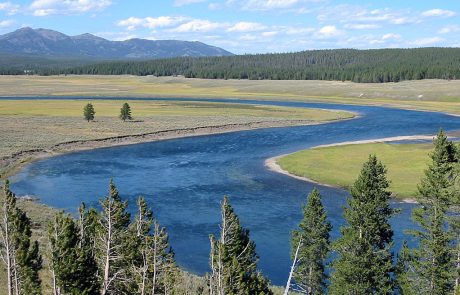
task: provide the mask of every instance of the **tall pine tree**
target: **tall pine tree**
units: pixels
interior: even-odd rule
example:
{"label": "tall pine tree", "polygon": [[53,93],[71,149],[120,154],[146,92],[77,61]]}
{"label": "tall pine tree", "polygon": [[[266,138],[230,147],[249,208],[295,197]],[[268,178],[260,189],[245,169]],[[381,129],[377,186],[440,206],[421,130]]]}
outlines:
{"label": "tall pine tree", "polygon": [[257,269],[257,265],[258,257],[255,251],[255,243],[249,239],[249,231],[241,226],[238,216],[234,212],[226,196],[221,204],[221,212],[222,218],[220,238],[218,241],[211,235],[210,239],[211,243],[211,248],[210,261],[212,273],[210,277],[210,294],[216,295],[251,294],[272,294],[268,286],[269,282]]}
{"label": "tall pine tree", "polygon": [[76,221],[69,215],[61,212],[57,214],[52,222],[50,222],[48,233],[49,244],[50,268],[53,279],[54,294],[99,294],[99,288],[96,275],[97,271],[97,267],[91,250],[86,241],[82,241],[83,237],[80,232]]}
{"label": "tall pine tree", "polygon": [[435,147],[430,156],[431,160],[419,187],[419,193],[417,200],[420,206],[414,209],[412,213],[414,221],[418,224],[420,229],[410,232],[419,240],[419,247],[413,251],[413,267],[414,273],[411,279],[412,285],[418,290],[418,294],[445,294],[453,292],[456,276],[453,262],[454,258],[451,246],[454,238],[448,227],[448,212],[454,197],[453,186],[454,182],[455,164],[457,160],[457,153],[456,148],[452,142],[448,140],[444,132],[440,130],[434,142]]}
{"label": "tall pine tree", "polygon": [[348,206],[344,208],[344,216],[348,225],[341,228],[341,236],[333,246],[339,256],[333,263],[334,271],[331,278],[330,294],[392,294],[394,290],[392,257],[391,248],[393,241],[393,232],[388,220],[396,213],[389,205],[391,193],[389,189],[389,183],[386,177],[386,169],[382,163],[377,160],[376,156],[371,155],[364,165],[358,178],[351,189],[351,197],[347,199]]}
{"label": "tall pine tree", "polygon": [[325,290],[327,277],[325,271],[326,259],[330,249],[330,232],[332,228],[331,224],[327,220],[327,216],[321,200],[321,196],[318,190],[314,189],[308,196],[307,203],[303,208],[303,218],[299,225],[299,229],[293,232],[292,243],[292,257],[294,260],[294,270],[293,275],[297,288],[308,294],[323,294]]}
{"label": "tall pine tree", "polygon": [[18,208],[16,202],[16,197],[9,187],[8,179],[4,184],[4,194],[1,202],[2,208],[2,217],[0,234],[2,239],[1,248],[2,250],[1,255],[6,265],[7,271],[7,288],[8,294],[41,294],[41,281],[39,277],[39,272],[42,267],[42,258],[39,252],[39,245],[37,241],[32,242],[31,239],[32,234],[31,223],[25,212]]}
{"label": "tall pine tree", "polygon": [[126,262],[126,251],[130,251],[126,247],[129,236],[127,235],[130,222],[130,214],[126,211],[127,207],[127,202],[121,200],[117,188],[111,179],[109,187],[109,195],[105,198],[101,200],[102,211],[98,219],[98,224],[95,235],[96,249],[96,254],[99,270],[99,274],[101,282],[101,295],[117,293],[121,293],[125,287],[123,278],[125,277],[127,269]]}

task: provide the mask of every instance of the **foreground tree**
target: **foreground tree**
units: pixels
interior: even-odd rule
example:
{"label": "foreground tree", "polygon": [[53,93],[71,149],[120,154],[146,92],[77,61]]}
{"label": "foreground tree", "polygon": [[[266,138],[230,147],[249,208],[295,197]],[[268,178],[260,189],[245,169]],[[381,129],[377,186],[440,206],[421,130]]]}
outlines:
{"label": "foreground tree", "polygon": [[443,294],[452,293],[458,277],[455,273],[454,262],[455,258],[453,254],[452,243],[454,239],[448,226],[448,212],[454,198],[453,186],[454,182],[455,164],[457,160],[457,151],[453,143],[447,139],[445,134],[441,129],[434,142],[434,149],[430,156],[431,160],[419,187],[419,193],[417,200],[420,205],[412,211],[413,219],[419,226],[420,230],[414,230],[410,232],[419,240],[419,247],[413,251],[414,260],[412,264],[414,272],[411,278],[411,285],[418,290],[418,294]]}
{"label": "foreground tree", "polygon": [[5,181],[3,194],[1,202],[2,212],[2,218],[0,226],[1,246],[1,255],[2,259],[5,264],[7,273],[7,291],[9,295],[14,294],[41,294],[41,281],[38,274],[42,266],[42,259],[39,253],[39,245],[37,241],[31,243],[31,221],[24,212],[17,207],[16,202],[16,196],[10,190],[8,181]]}
{"label": "foreground tree", "polygon": [[128,120],[132,120],[131,109],[128,103],[124,103],[120,111],[120,116],[119,114],[120,119],[124,121]]}
{"label": "foreground tree", "polygon": [[89,103],[84,107],[83,112],[84,118],[89,122],[94,120],[95,116],[95,111],[93,105],[90,103]]}
{"label": "foreground tree", "polygon": [[337,251],[338,257],[333,263],[334,271],[331,277],[330,294],[392,294],[394,290],[392,256],[390,251],[392,244],[393,232],[388,220],[396,213],[389,205],[390,198],[389,183],[386,177],[386,168],[378,161],[376,157],[371,155],[364,165],[358,178],[351,189],[351,197],[347,199],[348,205],[344,210],[344,216],[348,225],[341,228],[341,236],[333,247]]}
{"label": "foreground tree", "polygon": [[96,275],[97,271],[97,267],[91,250],[84,238],[79,230],[77,222],[69,215],[61,212],[57,214],[49,226],[48,232],[49,244],[49,255],[50,259],[49,264],[53,280],[54,295],[63,294],[85,294],[90,295],[99,293],[99,288]]}
{"label": "foreground tree", "polygon": [[261,273],[257,271],[257,265],[258,257],[255,251],[255,243],[249,239],[249,231],[241,227],[239,219],[231,206],[227,197],[225,197],[221,206],[221,212],[222,218],[220,238],[218,241],[212,234],[210,237],[211,247],[210,262],[211,266],[210,287],[210,294],[215,295],[248,294],[272,294],[269,288],[269,282]]}
{"label": "foreground tree", "polygon": [[[331,224],[327,221],[327,216],[321,200],[321,196],[318,190],[314,189],[308,196],[307,204],[303,208],[303,218],[299,225],[299,229],[294,231],[291,242],[292,246],[292,250],[291,254],[293,261],[292,275],[295,281],[296,289],[307,294],[323,294],[325,290],[327,276],[325,272],[325,264],[330,248],[330,232],[332,228]],[[290,283],[288,283],[287,290],[289,290]]]}
{"label": "foreground tree", "polygon": [[96,256],[99,268],[99,273],[101,284],[101,289],[100,293],[103,295],[108,294],[119,293],[124,287],[124,280],[127,269],[126,252],[130,250],[126,248],[128,236],[128,228],[130,221],[130,215],[126,210],[127,206],[127,202],[121,200],[117,189],[112,181],[110,181],[109,190],[109,195],[105,198],[101,200],[102,211],[99,217],[95,234],[96,252]]}
{"label": "foreground tree", "polygon": [[178,269],[175,263],[174,254],[169,246],[168,237],[165,228],[161,227],[153,215],[152,211],[147,208],[147,204],[143,198],[139,198],[137,202],[138,213],[135,220],[130,226],[131,237],[129,240],[131,252],[130,258],[131,264],[130,275],[132,283],[131,292],[143,295],[146,294],[171,294],[174,288],[174,283],[178,274]]}

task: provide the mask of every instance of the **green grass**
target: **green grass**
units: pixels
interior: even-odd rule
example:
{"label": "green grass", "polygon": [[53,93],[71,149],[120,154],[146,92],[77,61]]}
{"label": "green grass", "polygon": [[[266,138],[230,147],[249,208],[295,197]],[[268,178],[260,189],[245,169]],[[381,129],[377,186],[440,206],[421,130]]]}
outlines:
{"label": "green grass", "polygon": [[362,144],[338,146],[311,149],[301,151],[285,156],[278,160],[278,164],[285,170],[295,175],[305,177],[321,183],[347,188],[351,186],[359,174],[363,164],[367,159],[370,154],[374,154],[386,165],[388,172],[388,177],[391,182],[391,189],[397,198],[407,198],[414,197],[417,192],[417,185],[420,181],[429,159],[428,154],[433,148],[432,144],[402,144],[374,143],[372,144]]}
{"label": "green grass", "polygon": [[226,98],[284,100],[303,101],[315,101],[372,105],[383,105],[406,108],[448,112],[460,114],[460,80],[451,81],[439,80],[406,81],[398,83],[361,83],[330,81],[277,81],[264,80],[260,81],[248,80],[222,80],[188,79],[180,77],[167,77],[107,76],[0,76],[0,96],[72,96],[89,97],[96,96],[133,97],[187,97],[206,98],[213,97]]}

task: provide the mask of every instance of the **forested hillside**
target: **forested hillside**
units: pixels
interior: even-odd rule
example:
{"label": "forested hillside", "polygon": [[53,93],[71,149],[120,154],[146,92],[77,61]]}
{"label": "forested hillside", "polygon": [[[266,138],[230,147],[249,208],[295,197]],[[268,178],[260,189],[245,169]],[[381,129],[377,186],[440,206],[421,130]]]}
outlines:
{"label": "forested hillside", "polygon": [[[435,79],[457,79],[460,75],[460,48],[418,48],[416,49],[398,49],[356,50],[350,49],[305,51],[296,53],[245,55],[225,57],[204,57],[198,58],[186,57],[146,61],[114,62],[103,63],[81,66],[64,70],[60,73],[73,74],[119,75],[123,74],[164,76],[181,75],[191,78],[224,79],[261,79],[284,80],[331,80],[380,83],[385,82],[396,82],[404,80]],[[50,70],[44,70],[40,74],[47,74]]]}

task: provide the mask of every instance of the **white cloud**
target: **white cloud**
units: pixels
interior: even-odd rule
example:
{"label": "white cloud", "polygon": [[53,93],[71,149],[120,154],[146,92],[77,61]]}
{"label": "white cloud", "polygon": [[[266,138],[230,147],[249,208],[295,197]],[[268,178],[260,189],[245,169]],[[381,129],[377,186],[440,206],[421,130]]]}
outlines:
{"label": "white cloud", "polygon": [[221,23],[212,22],[208,20],[196,19],[185,22],[172,30],[171,28],[171,32],[185,33],[188,32],[207,32],[215,30],[223,27],[225,25]]}
{"label": "white cloud", "polygon": [[389,34],[386,34],[382,36],[382,40],[397,40],[401,39],[401,35],[392,33],[387,33]]}
{"label": "white cloud", "polygon": [[98,11],[104,9],[112,4],[112,0],[34,0],[29,7],[33,12],[34,16],[43,16],[61,14],[65,15],[70,14],[78,14],[87,12],[92,11]]}
{"label": "white cloud", "polygon": [[413,45],[418,46],[430,46],[438,44],[444,41],[444,39],[439,37],[427,37],[429,38],[424,38],[418,39],[412,42]]}
{"label": "white cloud", "polygon": [[249,10],[269,10],[283,8],[288,8],[293,6],[299,2],[299,0],[249,0],[244,2],[246,2],[246,4],[242,7]]}
{"label": "white cloud", "polygon": [[161,16],[155,18],[151,17],[141,18],[132,17],[122,20],[117,23],[118,26],[125,27],[129,30],[133,30],[137,28],[142,27],[152,29],[171,26],[176,25],[187,19],[179,16]]}
{"label": "white cloud", "polygon": [[375,24],[347,24],[346,23],[345,28],[350,29],[363,30],[372,29],[376,29],[381,28],[381,25]]}
{"label": "white cloud", "polygon": [[441,28],[438,32],[440,34],[448,34],[458,32],[460,32],[460,26],[456,25],[452,25]]}
{"label": "white cloud", "polygon": [[265,37],[272,37],[277,35],[280,33],[277,31],[266,31],[268,32],[263,32],[261,35]]}
{"label": "white cloud", "polygon": [[19,11],[20,7],[20,5],[14,4],[10,2],[0,2],[0,10],[5,11],[6,11],[8,15],[12,15],[17,13]]}
{"label": "white cloud", "polygon": [[4,28],[9,27],[15,22],[12,20],[2,20],[4,21],[0,21],[0,28]]}
{"label": "white cloud", "polygon": [[317,35],[324,38],[335,37],[342,35],[344,32],[340,30],[334,25],[328,25],[323,27],[318,30]]}
{"label": "white cloud", "polygon": [[423,11],[421,15],[425,17],[451,17],[456,15],[457,14],[453,11],[441,9],[430,9],[432,10]]}
{"label": "white cloud", "polygon": [[175,0],[174,2],[174,6],[183,6],[193,4],[205,2],[208,0]]}
{"label": "white cloud", "polygon": [[249,22],[239,22],[227,29],[227,31],[232,32],[250,32],[263,30],[267,27],[259,23]]}

